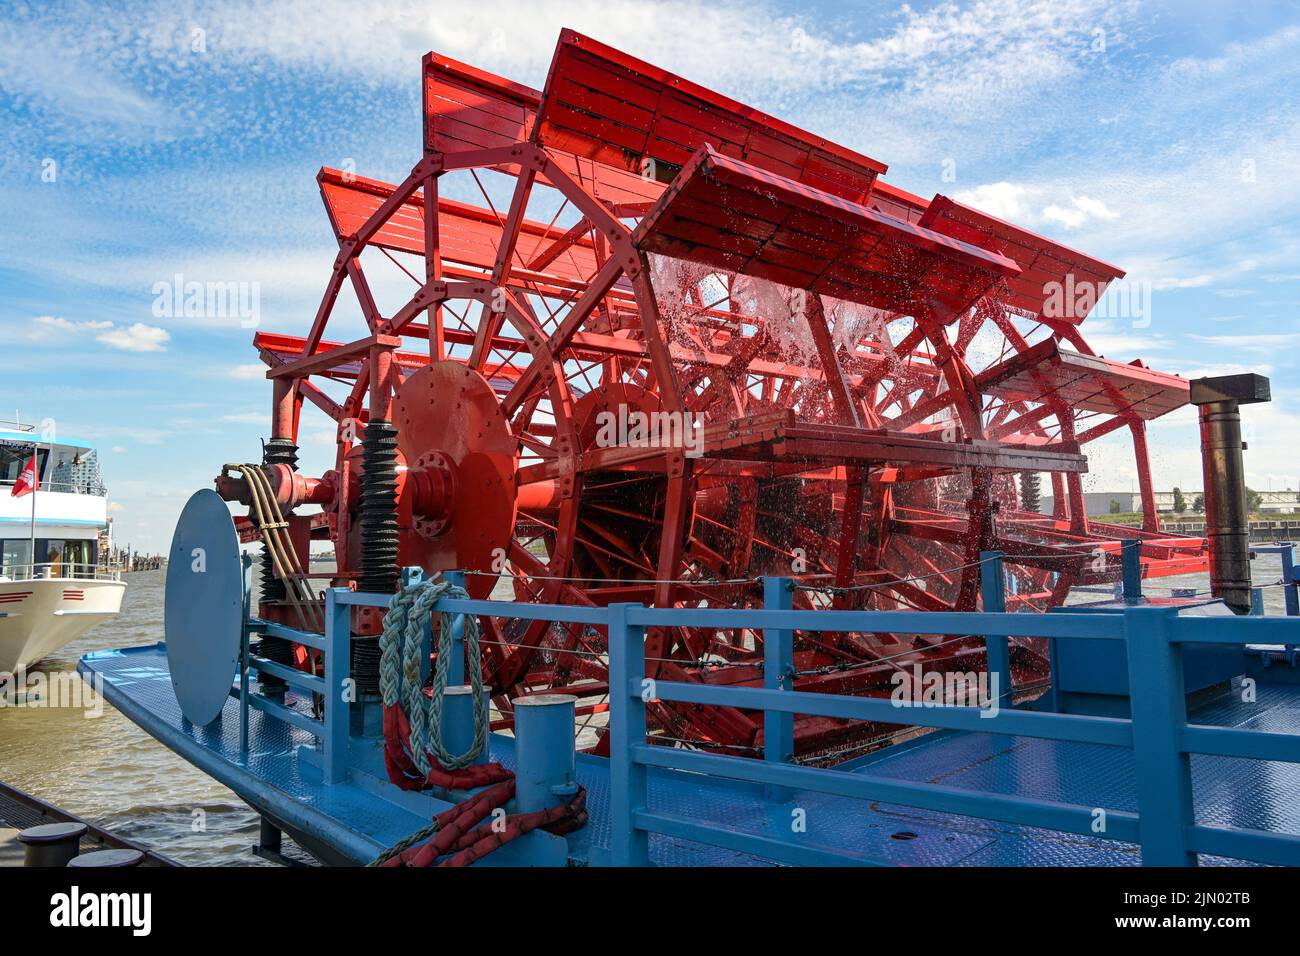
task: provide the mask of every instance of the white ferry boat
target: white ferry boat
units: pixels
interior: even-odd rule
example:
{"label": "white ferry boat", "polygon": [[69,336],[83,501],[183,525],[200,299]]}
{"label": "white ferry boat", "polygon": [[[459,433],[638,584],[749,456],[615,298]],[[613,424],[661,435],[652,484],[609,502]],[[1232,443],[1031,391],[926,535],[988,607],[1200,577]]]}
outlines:
{"label": "white ferry boat", "polygon": [[[107,498],[100,476],[96,451],[89,443],[61,436],[49,441],[33,426],[0,421],[0,681],[51,654],[102,621],[118,614],[125,588],[118,571],[101,565],[109,560]],[[22,476],[36,454],[36,490],[25,491],[34,483]]]}

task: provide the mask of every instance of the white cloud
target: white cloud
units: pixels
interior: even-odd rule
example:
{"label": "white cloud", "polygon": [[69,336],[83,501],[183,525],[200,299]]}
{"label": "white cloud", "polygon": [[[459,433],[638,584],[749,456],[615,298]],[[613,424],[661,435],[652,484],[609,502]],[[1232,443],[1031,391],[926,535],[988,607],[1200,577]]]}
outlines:
{"label": "white cloud", "polygon": [[98,341],[113,348],[135,352],[161,352],[166,350],[166,344],[171,338],[170,333],[160,327],[150,326],[143,323],[135,323],[128,327],[118,327],[95,336]]}
{"label": "white cloud", "polygon": [[111,450],[116,454],[123,454],[127,452],[127,448],[123,446],[113,446]]}
{"label": "white cloud", "polygon": [[309,432],[305,433],[303,437],[306,443],[324,447],[336,447],[338,439],[337,432],[327,429],[314,429]]}
{"label": "white cloud", "polygon": [[416,0],[359,5],[341,0],[295,0],[257,7],[235,0],[204,5],[201,17],[181,5],[159,5],[143,34],[150,55],[179,63],[188,61],[192,23],[203,22],[210,55],[238,65],[275,63],[298,70],[341,72],[373,80],[406,81],[413,59],[432,49],[524,82],[542,83],[559,29],[566,25],[702,82],[738,86],[822,89],[848,83],[878,84],[901,73],[912,90],[932,90],[941,95],[961,83],[965,94],[992,95],[1000,85],[1022,87],[1041,75],[1073,70],[1095,27],[1112,21],[1114,5],[1095,0],[989,0],[964,8],[947,1],[921,11],[905,5],[881,18],[877,35],[861,40],[802,16],[790,16],[768,2],[669,0],[541,0],[521,7],[515,0],[464,0],[432,6]]}
{"label": "white cloud", "polygon": [[230,377],[242,380],[256,380],[264,378],[267,368],[263,363],[244,363],[232,367],[229,372]]}
{"label": "white cloud", "polygon": [[1289,349],[1300,344],[1300,333],[1275,333],[1273,334],[1252,334],[1206,335],[1192,334],[1191,338],[1218,348],[1233,348],[1252,353],[1268,354],[1280,349]]}
{"label": "white cloud", "polygon": [[1085,196],[1072,196],[1068,206],[1063,206],[1053,203],[1042,210],[1040,218],[1046,222],[1059,224],[1068,229],[1077,229],[1091,220],[1110,221],[1117,218],[1117,214],[1108,208],[1104,202]]}
{"label": "white cloud", "polygon": [[1243,70],[1262,65],[1276,65],[1277,59],[1286,57],[1300,40],[1300,27],[1289,26],[1252,42],[1228,44],[1221,55],[1210,58],[1185,57],[1175,61],[1166,68],[1166,74],[1172,80],[1179,82],[1206,82],[1239,81]]}
{"label": "white cloud", "polygon": [[1216,363],[1208,365],[1203,365],[1181,369],[1177,372],[1184,377],[1190,379],[1205,377],[1220,376],[1251,373],[1256,373],[1267,376],[1272,373],[1272,365],[1247,365],[1235,363]]}
{"label": "white cloud", "polygon": [[1171,345],[1164,337],[1135,333],[1113,332],[1097,332],[1090,327],[1086,336],[1086,341],[1097,354],[1107,358],[1129,360],[1152,351],[1171,349]]}
{"label": "white cloud", "polygon": [[32,318],[32,326],[27,336],[30,341],[41,341],[75,332],[94,332],[112,328],[112,322],[92,320],[88,321],[73,321],[59,316],[41,315]]}
{"label": "white cloud", "polygon": [[1054,225],[1073,230],[1093,221],[1106,222],[1115,220],[1118,216],[1104,201],[1084,195],[1073,195],[1054,201],[1048,201],[1049,196],[1060,191],[1060,187],[1049,184],[1029,185],[1000,181],[957,192],[953,198],[991,215],[1023,226]]}
{"label": "white cloud", "polygon": [[170,112],[161,102],[133,89],[129,83],[118,77],[109,58],[96,55],[108,38],[106,31],[92,29],[90,17],[79,23],[75,31],[48,30],[30,23],[22,24],[7,18],[0,26],[0,87],[18,99],[80,122],[111,128],[124,127],[136,131],[142,126],[158,130],[174,122]]}
{"label": "white cloud", "polygon": [[1207,287],[1213,282],[1213,276],[1209,274],[1201,274],[1187,277],[1171,277],[1167,276],[1153,279],[1151,283],[1153,289],[1158,291]]}
{"label": "white cloud", "polygon": [[998,218],[1013,222],[1023,219],[1026,214],[1025,198],[1027,191],[1024,186],[1004,181],[978,186],[971,190],[960,191],[953,197],[958,201]]}
{"label": "white cloud", "polygon": [[267,423],[268,417],[266,413],[248,412],[243,413],[235,413],[223,415],[222,419],[227,422],[259,425]]}

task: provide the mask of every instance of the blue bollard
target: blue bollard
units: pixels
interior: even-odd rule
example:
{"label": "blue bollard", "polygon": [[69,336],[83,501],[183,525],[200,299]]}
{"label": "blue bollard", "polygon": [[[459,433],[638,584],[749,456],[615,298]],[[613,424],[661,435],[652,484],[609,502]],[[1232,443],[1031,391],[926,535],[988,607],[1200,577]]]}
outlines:
{"label": "blue bollard", "polygon": [[514,699],[516,750],[516,812],[525,813],[546,809],[568,801],[576,792],[574,730],[576,698],[570,695],[545,694]]}
{"label": "blue bollard", "polygon": [[[475,700],[472,687],[468,685],[450,685],[445,689],[442,711],[442,742],[448,753],[458,755],[468,753],[474,742],[475,714]],[[486,690],[477,703],[485,723],[487,719],[488,700]],[[474,764],[488,763],[488,748],[484,747],[484,752],[475,759]]]}

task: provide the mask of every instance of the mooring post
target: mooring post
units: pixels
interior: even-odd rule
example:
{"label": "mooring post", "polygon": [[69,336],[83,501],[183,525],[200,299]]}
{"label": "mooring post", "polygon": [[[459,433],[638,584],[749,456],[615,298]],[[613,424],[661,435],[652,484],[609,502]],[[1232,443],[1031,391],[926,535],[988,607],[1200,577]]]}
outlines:
{"label": "mooring post", "polygon": [[1128,662],[1130,708],[1143,866],[1196,866],[1198,857],[1189,848],[1188,829],[1194,821],[1192,787],[1189,755],[1182,750],[1181,739],[1187,718],[1181,644],[1171,641],[1171,631],[1178,621],[1175,608],[1132,607],[1123,611]]}
{"label": "mooring post", "polygon": [[[1003,560],[1005,555],[999,551],[980,552],[981,592],[984,613],[1006,613],[1005,593],[1006,589]],[[990,681],[996,676],[998,690],[997,703],[1000,708],[1014,706],[1008,637],[985,635],[987,667]]]}
{"label": "mooring post", "polygon": [[514,699],[516,750],[516,797],[517,813],[527,813],[542,810],[567,802],[577,791],[575,776],[575,718],[576,697],[562,694],[542,694]]}
{"label": "mooring post", "polygon": [[[444,747],[449,753],[457,755],[469,752],[475,741],[476,720],[480,720],[487,726],[488,698],[486,691],[476,699],[471,684],[453,685],[448,684],[443,695],[441,737]],[[488,763],[489,757],[486,747],[483,752],[474,760],[474,764]]]}
{"label": "mooring post", "polygon": [[[449,685],[463,684],[465,680],[464,615],[456,615],[453,619],[451,642],[451,658],[449,663],[448,678]],[[449,583],[463,589],[466,584],[466,574],[463,570],[447,571],[443,578]]]}
{"label": "mooring post", "polygon": [[647,805],[646,767],[635,760],[634,748],[646,745],[646,701],[654,698],[653,681],[645,676],[645,626],[629,624],[628,610],[642,608],[639,604],[616,603],[607,607],[610,686],[610,765],[611,787],[610,800],[611,828],[609,848],[611,864],[617,866],[648,866],[648,833],[636,827],[635,815]]}
{"label": "mooring post", "polygon": [[[770,690],[793,691],[794,670],[793,659],[793,630],[766,626],[763,630],[764,652],[764,687]],[[794,760],[793,713],[764,710],[764,760],[785,764]],[[765,576],[763,582],[765,610],[784,611],[793,609],[793,586],[790,578]],[[784,803],[791,799],[792,791],[786,787],[765,784],[764,795],[773,802]]]}
{"label": "mooring post", "polygon": [[1141,540],[1137,539],[1125,540],[1121,544],[1121,552],[1123,591],[1123,598],[1126,604],[1134,605],[1142,602]]}

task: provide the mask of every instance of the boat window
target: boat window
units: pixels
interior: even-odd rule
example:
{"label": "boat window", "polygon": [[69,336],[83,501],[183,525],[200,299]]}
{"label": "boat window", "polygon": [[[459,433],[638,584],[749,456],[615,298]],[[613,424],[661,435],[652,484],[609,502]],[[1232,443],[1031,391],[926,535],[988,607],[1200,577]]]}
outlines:
{"label": "boat window", "polygon": [[[11,485],[15,482],[31,458],[32,451],[31,446],[11,443],[0,443],[0,484]],[[43,474],[50,449],[39,449],[38,455],[39,471]]]}
{"label": "boat window", "polygon": [[0,574],[15,579],[28,577],[28,569],[31,563],[31,543],[29,539],[6,539],[0,542]]}
{"label": "boat window", "polygon": [[53,466],[46,476],[49,490],[83,494],[104,495],[105,490],[102,482],[96,450],[76,447],[55,445],[51,450]]}
{"label": "boat window", "polygon": [[93,566],[95,562],[95,542],[90,540],[69,540],[64,542],[63,554],[64,572],[62,576],[69,577],[88,577],[93,576]]}

